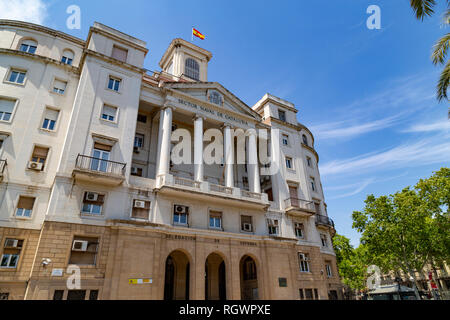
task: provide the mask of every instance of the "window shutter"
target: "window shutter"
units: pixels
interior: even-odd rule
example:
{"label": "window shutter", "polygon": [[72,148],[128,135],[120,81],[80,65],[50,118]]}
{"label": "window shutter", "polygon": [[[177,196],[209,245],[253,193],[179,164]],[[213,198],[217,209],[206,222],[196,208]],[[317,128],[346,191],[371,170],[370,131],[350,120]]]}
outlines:
{"label": "window shutter", "polygon": [[128,51],[124,49],[115,46],[113,47],[112,56],[113,58],[123,62],[126,62],[127,58]]}
{"label": "window shutter", "polygon": [[57,121],[59,113],[59,111],[47,108],[45,114],[45,118],[50,120]]}
{"label": "window shutter", "polygon": [[22,209],[31,210],[32,210],[34,204],[35,198],[27,197],[20,197],[19,200],[17,207]]}
{"label": "window shutter", "polygon": [[96,142],[94,145],[94,149],[110,152],[112,148],[111,147],[111,146],[106,145],[99,143]]}
{"label": "window shutter", "polygon": [[3,112],[12,113],[13,110],[16,102],[15,100],[1,99],[0,100],[0,112]]}
{"label": "window shutter", "polygon": [[34,148],[33,157],[46,158],[48,154],[49,149],[48,148],[38,147],[37,146]]}
{"label": "window shutter", "polygon": [[68,83],[60,80],[55,80],[54,83],[54,87],[61,90],[65,91],[67,84]]}

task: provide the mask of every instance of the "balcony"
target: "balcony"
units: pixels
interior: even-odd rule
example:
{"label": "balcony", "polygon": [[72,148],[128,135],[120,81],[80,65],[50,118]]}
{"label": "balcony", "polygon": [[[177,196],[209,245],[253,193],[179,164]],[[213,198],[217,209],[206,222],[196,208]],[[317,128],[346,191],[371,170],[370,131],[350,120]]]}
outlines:
{"label": "balcony", "polygon": [[307,217],[313,215],[315,212],[315,207],[313,202],[302,199],[294,198],[292,197],[285,200],[285,207],[286,213],[291,215]]}
{"label": "balcony", "polygon": [[320,215],[316,215],[316,225],[318,226],[322,226],[330,228],[335,229],[334,221],[333,220],[326,216]]}
{"label": "balcony", "polygon": [[7,165],[7,163],[6,159],[4,160],[0,160],[0,182],[4,181],[3,180],[4,172]]}
{"label": "balcony", "polygon": [[83,155],[78,155],[76,161],[75,168],[73,171],[73,175],[76,180],[87,181],[92,183],[96,183],[113,186],[117,186],[123,183],[125,179],[126,163],[122,163]]}
{"label": "balcony", "polygon": [[237,188],[232,188],[207,182],[201,182],[168,174],[157,177],[156,183],[156,187],[161,194],[166,194],[181,197],[185,197],[191,199],[195,199],[203,201],[208,200],[214,201],[214,203],[232,204],[233,202],[236,206],[257,209],[265,209],[269,207],[269,203],[267,194],[261,193],[255,193]]}

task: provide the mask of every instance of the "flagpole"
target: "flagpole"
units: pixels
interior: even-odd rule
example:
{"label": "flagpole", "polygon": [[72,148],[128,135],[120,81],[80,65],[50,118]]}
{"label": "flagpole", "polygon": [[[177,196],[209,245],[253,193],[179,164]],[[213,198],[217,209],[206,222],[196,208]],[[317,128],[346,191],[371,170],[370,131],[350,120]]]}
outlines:
{"label": "flagpole", "polygon": [[194,32],[194,28],[192,25],[191,36],[191,42],[195,41],[194,40],[194,34],[193,36]]}

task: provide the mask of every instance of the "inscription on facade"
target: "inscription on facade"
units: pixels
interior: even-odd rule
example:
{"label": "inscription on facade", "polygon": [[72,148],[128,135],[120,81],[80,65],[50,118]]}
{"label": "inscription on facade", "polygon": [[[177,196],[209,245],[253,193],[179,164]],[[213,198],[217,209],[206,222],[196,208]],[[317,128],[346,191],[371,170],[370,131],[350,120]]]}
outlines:
{"label": "inscription on facade", "polygon": [[179,240],[196,241],[196,237],[194,236],[188,236],[174,235],[166,234],[165,237],[166,239]]}
{"label": "inscription on facade", "polygon": [[253,242],[248,242],[242,241],[241,240],[240,245],[247,246],[257,246],[257,244]]}
{"label": "inscription on facade", "polygon": [[200,111],[223,119],[229,121],[234,122],[240,124],[248,125],[248,122],[230,115],[224,114],[211,109],[207,108],[203,106],[200,106],[194,103],[178,98],[178,103],[182,104],[189,107]]}

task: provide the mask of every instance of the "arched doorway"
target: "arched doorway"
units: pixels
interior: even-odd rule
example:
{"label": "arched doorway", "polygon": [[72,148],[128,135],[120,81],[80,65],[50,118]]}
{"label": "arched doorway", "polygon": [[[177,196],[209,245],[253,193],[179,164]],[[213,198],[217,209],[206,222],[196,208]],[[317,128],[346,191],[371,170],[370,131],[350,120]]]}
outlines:
{"label": "arched doorway", "polygon": [[211,253],[207,258],[205,262],[205,300],[226,300],[226,282],[225,267],[225,263],[223,259],[220,255],[216,253]]}
{"label": "arched doorway", "polygon": [[240,273],[241,295],[241,300],[255,300],[259,299],[258,286],[257,269],[255,260],[251,257],[247,255],[242,257],[240,264]]}
{"label": "arched doorway", "polygon": [[167,257],[165,267],[165,274],[164,297],[165,300],[189,300],[190,267],[189,259],[186,254],[178,250],[174,251]]}

